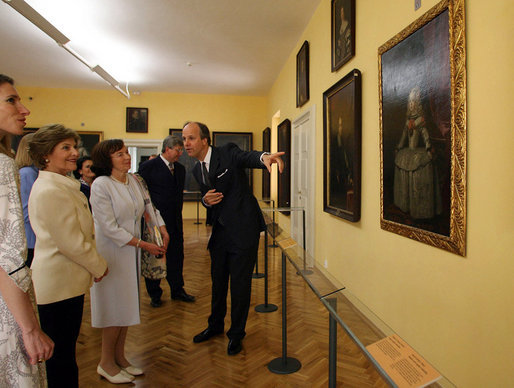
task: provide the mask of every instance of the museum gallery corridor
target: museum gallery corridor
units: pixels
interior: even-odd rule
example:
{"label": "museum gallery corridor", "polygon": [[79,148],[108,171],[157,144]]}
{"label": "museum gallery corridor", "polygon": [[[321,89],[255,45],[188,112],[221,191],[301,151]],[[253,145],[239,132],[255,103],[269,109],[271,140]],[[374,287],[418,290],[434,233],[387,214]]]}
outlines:
{"label": "museum gallery corridor", "polygon": [[[278,311],[263,314],[255,312],[255,306],[264,303],[264,279],[253,279],[251,304],[242,353],[235,356],[228,356],[226,350],[228,338],[220,335],[205,343],[193,344],[192,337],[205,328],[210,310],[210,259],[206,247],[211,228],[204,225],[194,225],[193,220],[184,220],[185,255],[184,274],[186,291],[198,299],[195,303],[171,301],[169,287],[165,285],[161,308],[150,308],[150,300],[141,281],[141,325],[129,327],[126,348],[127,358],[145,371],[145,375],[137,378],[133,383],[120,385],[151,388],[172,387],[199,388],[214,387],[328,387],[328,312],[301,278],[296,275],[292,265],[287,264],[288,302],[288,356],[297,358],[303,365],[298,372],[287,375],[280,375],[269,372],[267,365],[270,361],[282,355],[281,302],[281,264],[279,248],[270,248],[269,279],[269,302],[279,306]],[[338,327],[338,361],[337,382],[340,387],[387,387],[379,375],[342,330]],[[79,367],[81,388],[113,387],[96,373],[101,347],[101,330],[91,328],[89,297],[86,297],[82,327],[77,346],[77,356]],[[259,271],[263,272],[263,239],[261,235],[259,255]],[[229,313],[225,323],[225,330],[230,326]]]}

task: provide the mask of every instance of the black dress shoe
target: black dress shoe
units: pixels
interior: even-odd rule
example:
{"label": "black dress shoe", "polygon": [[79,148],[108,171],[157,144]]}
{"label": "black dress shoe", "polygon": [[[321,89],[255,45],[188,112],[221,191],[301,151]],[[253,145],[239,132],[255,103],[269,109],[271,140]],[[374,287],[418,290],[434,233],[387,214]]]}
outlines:
{"label": "black dress shoe", "polygon": [[150,303],[151,307],[157,308],[158,307],[162,306],[162,301],[159,299],[152,299]]}
{"label": "black dress shoe", "polygon": [[239,339],[231,339],[228,344],[227,351],[228,355],[235,355],[242,351],[242,341]]}
{"label": "black dress shoe", "polygon": [[209,327],[203,331],[195,336],[193,339],[193,343],[198,343],[203,342],[210,339],[212,337],[223,333],[223,330],[215,330],[210,327]]}
{"label": "black dress shoe", "polygon": [[175,294],[172,294],[171,299],[176,300],[178,300],[186,302],[195,302],[195,297],[186,293],[184,290],[181,291]]}

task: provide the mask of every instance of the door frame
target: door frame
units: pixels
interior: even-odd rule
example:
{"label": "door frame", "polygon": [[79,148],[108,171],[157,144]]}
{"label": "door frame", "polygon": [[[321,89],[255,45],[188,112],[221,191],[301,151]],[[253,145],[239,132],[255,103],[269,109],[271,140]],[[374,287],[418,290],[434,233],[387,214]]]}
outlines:
{"label": "door frame", "polygon": [[[306,227],[306,239],[307,253],[314,258],[316,236],[315,235],[315,214],[316,192],[315,176],[316,168],[316,105],[312,104],[309,109],[292,121],[292,136],[291,154],[294,155],[299,145],[295,142],[295,133],[299,126],[308,122],[309,124],[307,131],[308,139],[307,137],[309,159],[307,165],[308,170],[307,174],[308,202],[305,207]],[[296,189],[296,169],[300,167],[292,163],[291,180],[292,191],[291,195],[292,207],[296,206],[298,202]],[[298,241],[299,237],[294,230],[294,217],[300,217],[299,224],[301,228],[302,219],[301,221],[302,213],[297,211],[291,213],[291,229],[292,237],[302,245],[304,241]]]}
{"label": "door frame", "polygon": [[160,154],[162,148],[163,140],[155,139],[123,139],[124,145],[128,148],[132,159],[130,172],[137,172],[137,153],[133,155],[131,147],[139,147],[150,148],[155,147],[155,154]]}

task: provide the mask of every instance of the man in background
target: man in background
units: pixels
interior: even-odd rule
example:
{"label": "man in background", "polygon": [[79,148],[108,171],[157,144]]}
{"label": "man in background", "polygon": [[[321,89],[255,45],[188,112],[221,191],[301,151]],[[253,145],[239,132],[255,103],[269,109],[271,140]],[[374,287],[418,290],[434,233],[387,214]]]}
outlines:
{"label": "man in background", "polygon": [[[163,140],[162,153],[158,156],[141,164],[139,172],[147,184],[152,202],[159,211],[164,221],[170,237],[170,243],[167,250],[166,257],[167,273],[166,278],[170,287],[172,299],[187,302],[194,302],[195,298],[184,291],[183,268],[184,255],[182,214],[183,202],[183,194],[185,178],[185,167],[177,162],[183,151],[183,142],[179,137],[169,136]],[[160,285],[160,279],[155,280],[145,278],[145,282],[148,293],[151,298],[151,307],[158,307],[162,305],[161,298],[163,291]]]}

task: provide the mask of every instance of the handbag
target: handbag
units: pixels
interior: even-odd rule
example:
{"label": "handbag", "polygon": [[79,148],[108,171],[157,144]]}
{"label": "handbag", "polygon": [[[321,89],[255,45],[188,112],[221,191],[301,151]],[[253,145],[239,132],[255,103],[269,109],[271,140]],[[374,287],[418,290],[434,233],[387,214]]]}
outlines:
{"label": "handbag", "polygon": [[[142,240],[161,246],[163,246],[163,240],[159,229],[155,207],[151,201],[146,183],[142,177],[137,174],[130,174],[138,183],[142,193],[145,205],[145,209],[142,230]],[[165,278],[167,274],[166,262],[162,256],[158,257],[146,251],[141,250],[141,274],[146,278],[156,280]]]}

